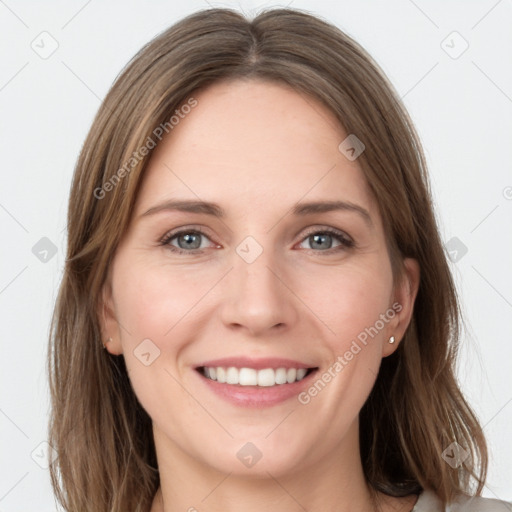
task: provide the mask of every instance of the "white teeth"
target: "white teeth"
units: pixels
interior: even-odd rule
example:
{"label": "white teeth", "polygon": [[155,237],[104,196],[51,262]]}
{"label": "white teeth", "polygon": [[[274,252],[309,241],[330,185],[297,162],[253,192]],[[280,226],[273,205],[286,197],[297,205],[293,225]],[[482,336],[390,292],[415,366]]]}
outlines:
{"label": "white teeth", "polygon": [[283,384],[287,383],[287,370],[283,368],[280,368],[275,371],[275,380],[276,384]]}
{"label": "white teeth", "polygon": [[[221,367],[217,367],[216,370],[216,380],[220,383],[225,383],[226,381],[226,373],[225,369]],[[208,368],[205,368],[205,370],[208,370]],[[208,378],[208,375],[204,375],[207,376]],[[211,377],[210,377],[210,378],[214,379]]]}
{"label": "white teeth", "polygon": [[302,380],[304,377],[307,371],[307,369],[302,368],[297,370],[297,380]]}
{"label": "white teeth", "polygon": [[280,368],[274,369],[270,368],[258,370],[252,368],[220,367],[203,367],[203,375],[211,380],[215,380],[220,383],[225,383],[235,385],[268,387],[290,383],[302,380],[305,376],[307,372],[307,368]]}
{"label": "white teeth", "polygon": [[237,369],[233,367],[228,367],[226,373],[226,383],[229,384],[238,384],[239,380],[239,373]]}
{"label": "white teeth", "polygon": [[259,370],[257,373],[258,382],[258,386],[263,386],[267,387],[272,386],[276,384],[275,375],[275,373],[273,369],[262,369],[264,370]]}
{"label": "white teeth", "polygon": [[297,370],[294,368],[289,368],[287,371],[287,383],[291,383],[296,381]]}
{"label": "white teeth", "polygon": [[253,385],[258,385],[258,374],[255,369],[247,368],[242,368],[239,370],[238,383],[241,385],[246,385],[244,386]]}

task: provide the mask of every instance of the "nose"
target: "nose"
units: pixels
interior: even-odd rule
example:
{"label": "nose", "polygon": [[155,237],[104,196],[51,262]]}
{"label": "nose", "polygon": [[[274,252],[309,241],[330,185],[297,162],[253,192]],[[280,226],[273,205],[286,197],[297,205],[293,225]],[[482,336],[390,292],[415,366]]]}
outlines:
{"label": "nose", "polygon": [[221,310],[221,317],[223,322],[228,328],[243,331],[252,336],[269,336],[277,332],[282,332],[296,323],[299,317],[297,309],[300,303],[291,289],[283,266],[278,264],[270,250],[264,250],[256,260],[249,263],[235,253],[234,257],[233,268],[226,277]]}

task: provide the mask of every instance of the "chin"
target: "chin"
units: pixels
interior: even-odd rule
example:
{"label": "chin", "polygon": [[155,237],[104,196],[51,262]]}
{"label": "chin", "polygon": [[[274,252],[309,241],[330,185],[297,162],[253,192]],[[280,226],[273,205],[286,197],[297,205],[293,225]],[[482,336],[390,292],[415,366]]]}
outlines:
{"label": "chin", "polygon": [[225,439],[224,443],[216,442],[214,448],[210,444],[202,449],[195,448],[201,455],[203,463],[222,473],[243,477],[258,478],[269,478],[269,473],[276,478],[280,476],[294,473],[306,458],[308,450],[303,442],[294,443],[286,440],[281,436],[277,435],[273,438],[275,432],[266,438],[273,427],[264,429],[260,435],[255,435],[254,429],[250,429],[251,433],[244,437],[238,431],[235,439]]}

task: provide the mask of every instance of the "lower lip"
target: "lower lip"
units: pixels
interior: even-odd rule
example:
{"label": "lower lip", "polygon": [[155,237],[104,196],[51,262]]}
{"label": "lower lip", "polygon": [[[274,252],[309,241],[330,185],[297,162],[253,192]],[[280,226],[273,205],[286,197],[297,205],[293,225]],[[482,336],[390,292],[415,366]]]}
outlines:
{"label": "lower lip", "polygon": [[196,372],[202,381],[216,394],[227,401],[235,405],[243,407],[262,408],[269,407],[283,402],[291,398],[296,396],[308,386],[312,378],[318,370],[314,370],[301,380],[290,384],[281,384],[267,387],[251,386],[244,386],[221,383],[206,377],[196,370]]}

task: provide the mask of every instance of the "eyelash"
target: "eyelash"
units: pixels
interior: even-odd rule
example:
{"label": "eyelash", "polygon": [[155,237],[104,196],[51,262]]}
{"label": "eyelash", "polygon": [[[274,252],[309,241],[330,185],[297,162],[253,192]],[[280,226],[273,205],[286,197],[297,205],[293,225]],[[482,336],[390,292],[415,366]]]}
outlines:
{"label": "eyelash", "polygon": [[[331,235],[337,239],[340,243],[340,245],[326,250],[305,249],[307,250],[319,253],[330,255],[340,250],[354,248],[355,244],[354,241],[347,237],[344,233],[333,228],[324,228],[322,229],[314,229],[309,232],[302,238],[301,243],[314,234]],[[174,232],[168,233],[160,240],[159,244],[162,246],[167,246],[168,249],[178,254],[201,254],[205,249],[200,249],[186,250],[170,245],[169,242],[180,235],[187,234],[198,234],[203,236],[209,238],[207,234],[199,228],[189,228]]]}

